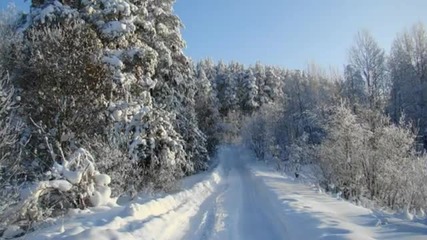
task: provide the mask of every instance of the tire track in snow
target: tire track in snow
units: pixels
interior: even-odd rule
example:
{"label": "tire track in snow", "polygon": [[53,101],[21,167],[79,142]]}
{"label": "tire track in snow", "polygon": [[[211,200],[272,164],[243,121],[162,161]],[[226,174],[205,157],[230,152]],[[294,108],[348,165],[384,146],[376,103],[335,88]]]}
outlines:
{"label": "tire track in snow", "polygon": [[225,185],[219,186],[218,190],[214,193],[204,202],[200,205],[200,209],[199,214],[192,219],[191,218],[190,229],[197,229],[194,231],[189,230],[183,239],[195,239],[206,240],[211,239],[214,232],[219,226],[223,226],[224,217],[222,208],[223,207],[219,205],[222,204],[222,199],[224,194],[228,189],[228,184],[223,184]]}

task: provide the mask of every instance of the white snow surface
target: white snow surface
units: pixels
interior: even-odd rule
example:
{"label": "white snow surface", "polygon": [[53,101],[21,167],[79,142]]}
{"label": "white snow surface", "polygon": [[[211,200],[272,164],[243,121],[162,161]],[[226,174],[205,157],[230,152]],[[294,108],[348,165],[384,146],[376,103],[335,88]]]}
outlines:
{"label": "white snow surface", "polygon": [[23,233],[24,232],[20,227],[15,225],[10,225],[5,231],[2,236],[2,238],[7,239],[11,239]]}
{"label": "white snow surface", "polygon": [[[235,146],[223,146],[218,153],[218,166],[206,172],[184,179],[181,191],[168,195],[149,200],[140,199],[123,205],[115,205],[84,210],[75,210],[63,219],[57,219],[57,224],[40,229],[23,237],[27,239],[94,239],[98,240],[113,239],[246,239],[427,239],[427,224],[421,220],[406,221],[402,218],[367,209],[336,198],[322,192],[314,185],[303,183],[276,171],[263,163],[256,162],[251,154],[243,148]],[[109,179],[101,179],[103,183]]]}
{"label": "white snow surface", "polygon": [[72,184],[69,182],[65,180],[54,180],[50,181],[44,181],[38,184],[43,186],[41,187],[44,188],[54,188],[59,190],[63,192],[67,192],[68,191],[72,188]]}

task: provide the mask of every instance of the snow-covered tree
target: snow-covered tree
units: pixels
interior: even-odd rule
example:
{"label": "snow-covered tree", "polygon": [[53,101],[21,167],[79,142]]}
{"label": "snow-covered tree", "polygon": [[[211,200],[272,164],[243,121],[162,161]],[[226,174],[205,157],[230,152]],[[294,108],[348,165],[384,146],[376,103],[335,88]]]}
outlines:
{"label": "snow-covered tree", "polygon": [[248,120],[243,128],[243,140],[245,145],[255,153],[256,157],[260,160],[265,160],[266,156],[268,153],[269,142],[270,140],[269,130],[272,126],[270,125],[265,113],[265,112],[257,114],[253,117]]}
{"label": "snow-covered tree", "polygon": [[243,68],[240,64],[236,63],[231,63],[228,65],[222,62],[219,62],[216,68],[217,72],[215,80],[215,86],[217,93],[218,98],[220,105],[219,111],[223,116],[227,116],[231,112],[237,110],[238,104],[237,87],[237,83],[239,80]]}
{"label": "snow-covered tree", "polygon": [[[21,164],[20,148],[20,135],[23,128],[23,124],[17,116],[16,108],[19,101],[19,97],[16,93],[14,87],[11,83],[8,74],[0,74],[0,190],[0,218],[15,204],[19,201],[20,182],[19,176],[23,173],[25,173]],[[3,221],[0,224],[0,232],[4,227],[7,222]],[[2,67],[0,64],[0,70]]]}
{"label": "snow-covered tree", "polygon": [[427,112],[426,107],[427,83],[427,33],[423,25],[420,23],[413,26],[411,30],[403,33],[396,38],[392,47],[389,63],[389,68],[392,84],[389,110],[393,119],[397,124],[402,114],[403,114],[415,124],[420,129],[420,134],[425,136]]}
{"label": "snow-covered tree", "polygon": [[203,65],[198,65],[197,68],[196,89],[197,89],[195,97],[195,107],[199,126],[202,131],[206,136],[207,145],[207,149],[210,154],[214,154],[217,146],[219,144],[220,128],[219,130],[221,119],[219,113],[218,106],[218,102],[217,98],[216,93],[212,87],[212,83],[207,77],[205,73]]}
{"label": "snow-covered tree", "polygon": [[356,35],[354,46],[350,49],[349,56],[350,65],[355,69],[353,70],[360,72],[363,79],[367,87],[368,99],[371,108],[379,109],[383,108],[386,100],[389,88],[386,73],[386,59],[384,50],[380,48],[380,47],[371,34],[367,31],[361,31]]}
{"label": "snow-covered tree", "polygon": [[326,179],[328,184],[334,184],[339,187],[341,187],[346,198],[359,196],[362,192],[362,188],[364,184],[362,177],[363,165],[365,160],[364,157],[369,151],[366,144],[365,144],[372,135],[366,124],[359,124],[357,116],[353,114],[351,110],[342,105],[336,108],[328,127],[328,135],[325,142],[322,143],[319,148],[319,154],[320,166]]}
{"label": "snow-covered tree", "polygon": [[[390,119],[378,112],[373,113],[369,110],[363,110],[359,115],[355,115],[352,110],[344,105],[340,105],[335,108],[327,127],[328,133],[326,140],[317,147],[317,153],[327,184],[333,184],[343,193],[346,198],[360,199],[361,196],[374,200],[382,205],[402,209],[407,207],[411,209],[425,208],[425,204],[414,200],[414,195],[419,199],[425,199],[426,193],[420,181],[425,177],[425,157],[416,154],[414,146],[415,136],[412,132],[412,127],[403,123],[398,126],[392,123]],[[372,128],[371,118],[374,113],[376,116],[376,128]]]}
{"label": "snow-covered tree", "polygon": [[263,88],[263,95],[265,95],[265,101],[268,103],[273,103],[277,101],[278,101],[281,96],[282,92],[282,79],[280,79],[280,77],[278,69],[274,67],[270,66],[266,67],[266,77]]}
{"label": "snow-covered tree", "polygon": [[241,108],[243,113],[251,114],[259,105],[258,101],[257,103],[258,88],[256,84],[256,79],[252,69],[247,69],[243,76],[239,90],[240,90],[240,98],[239,96]]}
{"label": "snow-covered tree", "polygon": [[357,106],[360,105],[366,105],[366,99],[365,84],[361,75],[360,71],[356,71],[351,65],[347,65],[344,71],[343,95],[347,100],[348,98],[349,104],[353,107],[353,111],[356,111]]}
{"label": "snow-covered tree", "polygon": [[217,87],[216,83],[217,71],[216,64],[210,59],[204,59],[197,63],[197,69],[203,69],[204,72],[211,85],[212,90],[212,94],[217,98],[218,98]]}
{"label": "snow-covered tree", "polygon": [[106,124],[104,115],[105,103],[110,96],[111,84],[105,81],[107,75],[101,59],[101,44],[96,37],[96,33],[86,26],[76,21],[68,22],[61,27],[41,26],[35,23],[34,27],[26,29],[26,36],[17,61],[15,73],[16,79],[23,91],[22,96],[22,104],[33,120],[47,126],[52,131],[50,135],[57,141],[65,144],[79,144],[75,142],[88,134],[102,133],[101,126]]}
{"label": "snow-covered tree", "polygon": [[[106,4],[88,2],[87,8],[94,24],[102,23],[98,27],[101,36],[107,44],[107,64],[112,65],[113,76],[119,76],[115,79],[125,79],[126,86],[118,82],[119,90],[124,93],[118,92],[116,106],[126,103],[138,106],[146,112],[156,112],[156,116],[162,117],[157,114],[166,114],[159,123],[169,130],[172,125],[176,133],[174,142],[182,147],[186,153],[186,164],[182,165],[177,164],[176,168],[186,173],[193,171],[193,166],[204,165],[208,158],[206,153],[204,136],[199,131],[194,108],[194,84],[190,74],[189,62],[181,50],[185,45],[180,34],[181,21],[172,13],[172,5],[174,1],[119,1]],[[171,160],[169,156],[162,155],[157,162],[164,162],[166,167]],[[93,13],[92,9],[98,9],[98,16],[105,19],[103,24]],[[158,157],[163,150],[159,149],[151,152],[152,157]],[[139,142],[139,150],[147,147],[144,142]],[[122,109],[110,109],[112,114],[122,111]],[[145,125],[145,121],[154,121],[154,119],[146,119],[139,124]],[[175,147],[169,151],[178,151],[180,147]],[[144,116],[146,118],[155,116],[151,113]],[[119,61],[118,66],[114,65],[116,57]],[[167,112],[173,113],[174,117],[167,116]],[[130,142],[135,142],[136,134]],[[121,31],[120,25],[127,30]],[[124,130],[126,124],[122,124]],[[143,162],[140,166],[146,166]]]}
{"label": "snow-covered tree", "polygon": [[266,74],[266,70],[264,65],[263,65],[259,62],[257,62],[252,68],[254,69],[252,70],[255,76],[257,88],[258,89],[257,100],[260,106],[267,102],[267,98],[265,93],[264,91],[266,78],[267,78]]}
{"label": "snow-covered tree", "polygon": [[181,36],[180,30],[182,26],[180,19],[174,14],[173,9],[174,0],[165,1],[158,0],[146,3],[148,15],[148,19],[153,19],[152,25],[155,31],[148,29],[145,35],[145,41],[156,50],[159,56],[159,62],[154,76],[159,82],[153,90],[153,95],[155,99],[155,103],[163,105],[168,109],[177,112],[177,117],[174,126],[184,139],[185,147],[189,161],[196,163],[196,170],[200,166],[205,165],[208,158],[206,148],[206,142],[205,138],[198,128],[194,99],[195,89],[194,78],[190,75],[191,71],[190,62],[184,54],[183,50],[185,43]]}

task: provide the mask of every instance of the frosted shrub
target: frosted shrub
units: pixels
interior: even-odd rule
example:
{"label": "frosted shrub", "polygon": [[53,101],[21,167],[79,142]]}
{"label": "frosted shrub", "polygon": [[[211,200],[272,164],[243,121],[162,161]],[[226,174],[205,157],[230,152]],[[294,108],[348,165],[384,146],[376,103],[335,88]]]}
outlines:
{"label": "frosted shrub", "polygon": [[274,159],[280,169],[281,162],[285,159],[285,147],[282,141],[283,135],[279,134],[284,130],[282,123],[283,123],[283,112],[280,104],[264,104],[258,112],[247,118],[241,132],[242,136],[242,141],[251,149],[252,149],[260,160],[269,160]]}
{"label": "frosted shrub", "polygon": [[317,149],[320,167],[328,184],[332,184],[342,191],[345,198],[352,198],[356,200],[362,197],[366,197],[383,206],[400,209],[426,209],[425,200],[427,196],[427,192],[422,183],[425,179],[426,167],[425,156],[417,154],[414,150],[415,136],[412,132],[412,127],[401,122],[400,126],[391,123],[389,119],[377,112],[366,110],[356,117],[351,110],[342,105],[336,108],[328,127],[328,135],[326,139]]}
{"label": "frosted shrub", "polygon": [[100,206],[110,203],[111,190],[108,186],[111,180],[109,176],[98,172],[95,167],[94,163],[94,159],[90,153],[84,149],[80,148],[67,158],[64,158],[62,164],[55,163],[51,171],[47,173],[51,180],[40,181],[32,184],[32,186],[27,186],[26,191],[22,193],[20,197],[22,200],[17,204],[8,209],[0,218],[3,223],[18,225],[25,229],[29,228],[33,222],[43,220],[47,218],[65,214],[68,209],[73,208],[83,208],[91,206]]}
{"label": "frosted shrub", "polygon": [[247,122],[243,129],[243,139],[245,144],[249,149],[253,150],[256,156],[259,160],[263,160],[268,150],[268,146],[267,125],[266,120],[262,116],[258,115]]}
{"label": "frosted shrub", "polygon": [[[10,7],[6,10],[0,12],[0,167],[4,166],[6,159],[13,158],[13,152],[12,151],[18,139],[18,134],[19,124],[15,118],[17,105],[20,101],[21,97],[17,95],[15,88],[12,83],[9,74],[8,67],[13,56],[10,54],[13,42],[19,42],[14,32],[14,28],[16,28],[16,22],[19,16],[14,8]],[[0,180],[2,176],[0,175]]]}
{"label": "frosted shrub", "polygon": [[141,177],[138,173],[138,168],[131,160],[130,162],[125,148],[107,140],[100,136],[94,136],[89,143],[88,143],[96,161],[96,166],[99,171],[109,175],[111,177],[111,181],[110,185],[113,197],[117,197],[124,194],[128,194],[133,195],[135,190],[132,185],[136,182],[141,182]]}
{"label": "frosted shrub", "polygon": [[362,170],[363,158],[367,151],[367,145],[365,144],[368,140],[371,134],[368,130],[366,124],[359,124],[355,115],[348,109],[343,106],[339,106],[336,110],[327,129],[328,135],[326,139],[318,148],[319,164],[326,180],[325,187],[331,184],[343,188],[344,197],[358,196],[361,192],[361,188],[364,183],[362,178]]}
{"label": "frosted shrub", "polygon": [[[13,58],[11,49],[14,44],[19,44],[19,39],[15,33],[17,22],[19,15],[14,7],[12,7],[0,12],[0,217],[15,204],[19,201],[19,192],[22,182],[18,181],[22,172],[20,150],[19,142],[20,138],[20,134],[23,128],[23,124],[17,115],[17,109],[21,99],[12,83],[8,70]],[[0,220],[0,235],[6,227],[7,222]]]}
{"label": "frosted shrub", "polygon": [[296,139],[296,141],[287,147],[287,151],[284,156],[287,156],[286,166],[288,171],[299,172],[302,165],[311,164],[316,161],[315,150],[315,145],[309,143],[309,135],[305,132],[300,138]]}
{"label": "frosted shrub", "polygon": [[[18,147],[19,134],[22,129],[22,124],[16,117],[16,113],[14,109],[17,103],[17,97],[14,88],[11,84],[7,75],[0,73],[0,218],[8,209],[19,201],[19,192],[20,184],[17,180],[18,176],[22,171],[20,164],[19,145]],[[5,226],[6,222],[0,221],[0,232]]]}
{"label": "frosted shrub", "polygon": [[5,163],[7,159],[13,158],[13,149],[15,146],[18,139],[19,129],[19,123],[14,122],[14,112],[15,114],[14,108],[20,98],[15,94],[15,90],[13,86],[10,82],[9,76],[0,72],[0,168]]}
{"label": "frosted shrub", "polygon": [[57,179],[63,179],[67,181],[77,188],[75,193],[78,193],[76,205],[75,207],[84,208],[87,206],[97,206],[104,205],[109,202],[111,191],[108,185],[111,181],[110,177],[107,175],[99,173],[95,168],[95,161],[92,155],[87,150],[80,148],[73,153],[67,160],[64,160],[62,164],[54,164],[52,171],[52,175]]}

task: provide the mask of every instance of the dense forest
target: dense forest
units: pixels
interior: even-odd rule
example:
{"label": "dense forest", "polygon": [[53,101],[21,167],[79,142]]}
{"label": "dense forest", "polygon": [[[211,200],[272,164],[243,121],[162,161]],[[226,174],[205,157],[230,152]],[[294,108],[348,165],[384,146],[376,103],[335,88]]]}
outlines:
{"label": "dense forest", "polygon": [[133,197],[140,192],[174,191],[178,179],[208,169],[219,144],[241,143],[253,150],[258,159],[273,162],[279,170],[298,172],[303,167],[308,165],[317,169],[320,186],[328,190],[342,193],[343,197],[357,203],[366,199],[385,207],[421,212],[427,209],[427,158],[425,151],[427,144],[427,32],[423,24],[416,24],[396,37],[390,50],[386,52],[366,30],[357,33],[345,67],[333,72],[324,70],[314,64],[300,71],[258,63],[248,66],[235,62],[215,62],[208,59],[193,63],[184,53],[185,44],[180,32],[183,24],[173,11],[173,0],[63,0],[33,0],[30,13],[22,14],[11,8],[1,13],[0,26],[0,230],[9,224],[16,224],[30,230],[35,222],[63,214],[70,208],[84,208],[107,204],[110,197],[126,196]]}

